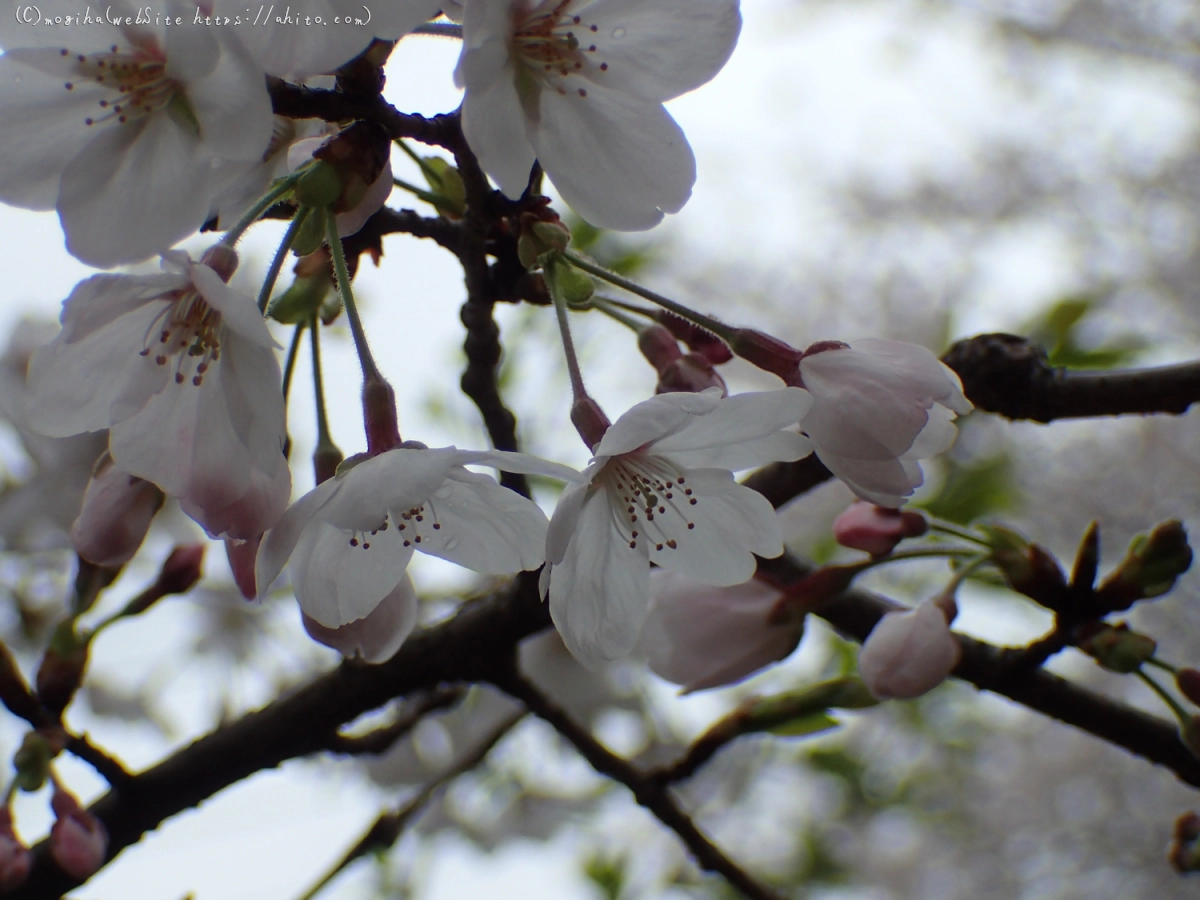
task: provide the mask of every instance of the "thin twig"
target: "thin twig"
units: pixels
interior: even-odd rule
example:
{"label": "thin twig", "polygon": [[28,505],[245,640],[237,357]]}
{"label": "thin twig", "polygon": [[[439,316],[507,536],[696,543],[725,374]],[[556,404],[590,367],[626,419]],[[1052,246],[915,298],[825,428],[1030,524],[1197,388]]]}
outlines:
{"label": "thin twig", "polygon": [[563,710],[514,669],[496,678],[496,685],[521,702],[534,714],[552,726],[577,749],[596,771],[628,787],[637,802],[651,812],[667,827],[677,834],[704,870],[719,874],[751,900],[780,900],[780,896],[755,880],[702,834],[687,813],[682,810],[666,788],[605,748]]}
{"label": "thin twig", "polygon": [[395,844],[411,820],[441,791],[453,780],[477,767],[494,747],[524,716],[525,712],[518,712],[503,721],[485,737],[472,752],[446,771],[424,785],[416,795],[399,808],[381,813],[375,821],[332,868],[299,899],[311,900],[340,873],[362,857],[389,848]]}
{"label": "thin twig", "polygon": [[467,690],[463,686],[438,688],[413,698],[393,723],[359,736],[349,736],[336,733],[326,746],[329,751],[340,754],[353,755],[376,755],[386,752],[402,737],[412,731],[424,716],[432,712],[450,707],[462,699]]}

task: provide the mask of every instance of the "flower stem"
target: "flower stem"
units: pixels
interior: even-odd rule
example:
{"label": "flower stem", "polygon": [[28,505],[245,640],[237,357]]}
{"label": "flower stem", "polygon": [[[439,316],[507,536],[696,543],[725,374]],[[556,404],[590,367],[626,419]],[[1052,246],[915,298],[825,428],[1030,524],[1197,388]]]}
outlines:
{"label": "flower stem", "polygon": [[[443,182],[441,175],[423,158],[418,154],[402,139],[397,139],[395,142],[402,151],[414,161],[431,184],[442,186]],[[399,185],[408,189],[405,185]]]}
{"label": "flower stem", "polygon": [[578,402],[587,398],[588,396],[583,380],[568,322],[566,300],[558,290],[551,291],[564,350],[574,400]]}
{"label": "flower stem", "polygon": [[639,332],[643,329],[644,325],[618,308],[612,303],[601,297],[594,296],[591,301],[591,305],[613,319],[625,325],[635,332]]}
{"label": "flower stem", "polygon": [[1177,676],[1179,672],[1178,668],[1156,657],[1151,657],[1145,660],[1146,665],[1147,664],[1168,672],[1173,676]]}
{"label": "flower stem", "polygon": [[939,519],[929,518],[929,530],[947,535],[954,536],[978,545],[991,549],[991,545],[985,539],[969,530]]}
{"label": "flower stem", "polygon": [[272,188],[239,219],[237,223],[225,233],[220,243],[230,247],[234,246],[248,228],[258,220],[260,216],[292,189],[301,174],[296,173],[281,180]]}
{"label": "flower stem", "polygon": [[728,343],[735,340],[734,330],[717,320],[682,305],[626,279],[570,251],[562,251],[562,256],[572,264],[594,276],[646,299],[693,323],[705,328]]}
{"label": "flower stem", "polygon": [[285,402],[288,396],[292,377],[297,357],[300,340],[307,323],[306,321],[300,321],[295,327],[286,358],[282,381],[282,388]]}
{"label": "flower stem", "polygon": [[1181,704],[1172,697],[1168,691],[1141,669],[1137,669],[1133,673],[1139,678],[1169,706],[1182,724],[1188,723],[1192,716],[1183,708]]}
{"label": "flower stem", "polygon": [[344,458],[344,454],[331,439],[329,432],[323,386],[319,337],[320,323],[318,315],[314,313],[310,320],[312,363],[317,424],[317,440],[313,455],[313,464],[315,481],[318,485],[334,477],[338,467]]}
{"label": "flower stem", "polygon": [[297,234],[312,211],[312,207],[301,207],[294,216],[273,258],[265,278],[257,300],[260,313],[265,313],[273,290],[280,272]]}
{"label": "flower stem", "polygon": [[326,220],[327,242],[330,248],[339,292],[345,309],[365,380],[372,378],[382,381],[382,377],[371,354],[350,286],[350,278],[341,240],[338,234],[335,214],[331,208],[325,208],[324,213]]}

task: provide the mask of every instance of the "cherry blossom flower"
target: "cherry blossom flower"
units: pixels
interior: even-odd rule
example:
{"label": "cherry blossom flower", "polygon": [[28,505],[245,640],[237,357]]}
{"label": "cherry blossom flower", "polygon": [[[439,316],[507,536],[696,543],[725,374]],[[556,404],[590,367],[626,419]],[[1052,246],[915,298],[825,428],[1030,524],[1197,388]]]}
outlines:
{"label": "cherry blossom flower", "polygon": [[260,595],[268,590],[290,558],[293,589],[304,614],[323,627],[335,629],[368,616],[400,585],[413,552],[419,550],[485,574],[507,574],[538,567],[544,558],[546,517],[534,503],[497,484],[491,477],[466,470],[465,464],[493,465],[509,471],[536,472],[577,479],[575,471],[519,454],[463,451],[453,448],[398,447],[362,461],[321,484],[292,505],[263,540],[257,560],[256,579]]}
{"label": "cherry blossom flower", "polygon": [[924,480],[919,461],[948,450],[957,435],[953,416],[969,413],[973,407],[963,394],[959,377],[923,346],[868,338],[848,346],[839,342],[813,345],[800,360],[800,375],[814,402],[801,423],[801,430],[812,439],[818,458],[860,497],[880,506],[898,508]]}
{"label": "cherry blossom flower", "polygon": [[360,658],[369,663],[379,663],[390,659],[398,650],[415,626],[418,612],[418,599],[411,580],[406,573],[395,588],[383,598],[371,612],[362,618],[335,628],[326,627],[302,612],[302,623],[307,633],[316,641],[337,650],[348,658]]}
{"label": "cherry blossom flower", "polygon": [[902,539],[924,535],[929,524],[920,512],[882,507],[862,501],[856,501],[835,519],[832,531],[837,542],[843,546],[867,552],[876,557],[884,556],[892,552]]}
{"label": "cherry blossom flower", "polygon": [[100,462],[86,491],[80,513],[70,531],[71,544],[80,557],[98,566],[119,567],[129,561],[141,546],[153,518],[163,503],[163,494],[154,484],[118,469],[107,454]]}
{"label": "cherry blossom flower", "polygon": [[209,264],[193,262],[185,253],[171,251],[163,256],[163,274],[140,276],[104,274],[81,281],[64,303],[60,335],[34,355],[30,367],[29,425],[45,434],[57,437],[110,428],[110,452],[117,468],[156,484],[212,535],[246,540],[264,532],[281,516],[290,494],[290,473],[282,452],[285,435],[280,372],[274,353],[275,344],[252,299],[224,284],[234,265],[232,252],[220,248]]}
{"label": "cherry blossom flower", "polygon": [[706,83],[723,67],[734,47],[742,24],[737,0],[465,0],[463,49],[455,73],[456,84],[466,89],[462,117],[465,137],[486,171],[509,197],[518,198],[526,187],[533,162],[537,158],[566,202],[582,217],[599,227],[640,231],[657,225],[665,212],[678,212],[689,198],[695,178],[695,162],[686,137],[661,104]]}
{"label": "cherry blossom flower", "polygon": [[[219,159],[251,164],[260,159],[271,137],[272,114],[262,70],[254,63],[231,30],[181,26],[162,30],[141,25],[7,30],[0,75],[0,201],[33,209],[58,209],[70,253],[87,263],[103,268],[146,259],[196,230],[208,215],[216,182],[212,168]],[[50,46],[14,46],[11,40],[47,40],[46,32],[67,43]]]}
{"label": "cherry blossom flower", "polygon": [[731,585],[746,581],[755,573],[755,554],[769,558],[782,552],[781,532],[772,506],[762,495],[735,482],[730,472],[771,462],[796,460],[811,452],[809,440],[784,428],[799,421],[811,403],[807,394],[793,387],[721,398],[718,391],[661,394],[632,408],[609,428],[594,450],[593,464],[583,473],[585,481],[567,488],[553,515],[546,546],[547,565],[541,577],[541,592],[549,595],[551,615],[568,648],[588,667],[624,654],[634,646],[646,614],[649,598],[649,561],[709,585]]}
{"label": "cherry blossom flower", "polygon": [[664,679],[682,686],[685,693],[734,683],[793,653],[803,633],[803,616],[778,615],[778,607],[784,596],[780,590],[755,578],[733,586],[716,587],[700,584],[673,572],[657,571],[651,574],[652,600],[639,643],[647,656],[650,669]]}
{"label": "cherry blossom flower", "polygon": [[962,652],[961,646],[949,628],[955,612],[953,601],[940,605],[936,600],[922,602],[916,609],[887,613],[874,627],[863,646],[858,659],[860,675],[872,695],[880,699],[910,699],[927,693],[946,679],[959,662]]}
{"label": "cherry blossom flower", "polygon": [[245,0],[210,0],[215,16],[233,18],[239,15],[253,26],[238,28],[238,35],[260,67],[270,75],[300,77],[330,72],[357,56],[376,38],[388,41],[397,41],[437,14],[441,0],[391,0],[365,8],[361,0],[307,0],[299,7],[273,6],[273,13],[260,24],[254,21],[254,13],[263,14],[257,6],[248,13]]}

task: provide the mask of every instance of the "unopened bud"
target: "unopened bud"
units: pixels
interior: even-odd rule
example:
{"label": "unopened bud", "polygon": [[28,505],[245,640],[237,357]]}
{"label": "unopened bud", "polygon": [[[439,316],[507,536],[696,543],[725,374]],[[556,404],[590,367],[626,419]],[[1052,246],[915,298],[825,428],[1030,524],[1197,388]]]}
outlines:
{"label": "unopened bud", "polygon": [[708,359],[700,353],[688,352],[661,370],[655,393],[682,392],[701,392],[710,388],[719,388],[722,398],[728,395],[727,385]]}
{"label": "unopened bud", "polygon": [[257,554],[262,538],[262,534],[243,541],[228,539],[224,540],[228,562],[236,585],[245,599],[252,600],[256,598],[257,594],[255,569]]}
{"label": "unopened bud", "polygon": [[398,422],[394,390],[390,384],[377,373],[373,372],[364,380],[362,395],[365,428],[369,455],[374,456],[397,447],[401,442],[398,430]]}
{"label": "unopened bud", "polygon": [[[566,250],[571,240],[571,234],[569,228],[547,209],[540,214],[528,211],[520,216],[520,232],[517,249],[520,262],[528,269],[533,268],[540,264],[543,255],[555,251],[561,252]],[[549,220],[544,216],[553,216]]]}
{"label": "unopened bud", "polygon": [[1094,584],[1098,567],[1100,549],[1099,542],[1099,527],[1097,522],[1092,521],[1082,539],[1076,555],[1072,571],[1071,582],[1072,587],[1078,589],[1090,589]]}
{"label": "unopened bud", "polygon": [[544,279],[552,297],[559,297],[568,305],[577,305],[585,303],[593,296],[595,288],[594,282],[591,276],[560,259],[550,259],[544,269]]}
{"label": "unopened bud", "polygon": [[1170,847],[1168,857],[1172,866],[1182,874],[1200,871],[1200,816],[1193,812],[1188,812],[1178,818],[1175,824],[1172,843]]}
{"label": "unopened bud", "polygon": [[654,318],[672,333],[676,339],[683,342],[690,350],[702,354],[714,365],[719,365],[733,359],[733,354],[728,345],[719,337],[711,332],[668,311],[659,309],[655,313]]}
{"label": "unopened bud", "polygon": [[920,512],[880,507],[865,501],[856,501],[837,517],[833,525],[833,533],[837,543],[849,548],[865,551],[875,557],[882,557],[892,552],[902,539],[924,535],[927,529],[927,521]]}
{"label": "unopened bud", "polygon": [[92,564],[107,568],[119,568],[131,559],[141,546],[153,518],[164,502],[164,494],[153,484],[117,468],[109,455],[105,452],[96,468],[86,490],[80,513],[71,527],[70,540],[78,555]]}
{"label": "unopened bud", "polygon": [[800,386],[799,362],[802,356],[801,352],[783,341],[753,329],[739,328],[734,330],[733,337],[729,346],[733,353],[759,368],[777,375],[787,384]]}
{"label": "unopened bud", "polygon": [[639,329],[637,342],[640,351],[656,370],[660,372],[667,366],[683,355],[674,336],[668,329],[661,325],[653,324]]}
{"label": "unopened bud", "polygon": [[321,209],[332,206],[343,192],[343,180],[333,165],[321,162],[312,163],[296,183],[295,192],[296,199],[302,205]]}
{"label": "unopened bud", "polygon": [[14,890],[26,881],[33,864],[33,855],[16,834],[11,809],[6,806],[0,809],[0,892],[8,892]]}
{"label": "unopened bud", "polygon": [[575,401],[571,409],[570,418],[577,431],[587,447],[593,451],[600,442],[611,423],[607,416],[596,402],[590,397],[585,397]]}
{"label": "unopened bud", "polygon": [[1182,667],[1176,674],[1176,684],[1182,694],[1194,704],[1200,705],[1200,670],[1189,667]]}
{"label": "unopened bud", "polygon": [[991,559],[1012,589],[1032,599],[1051,610],[1061,610],[1065,604],[1067,593],[1066,579],[1056,559],[1043,548],[1028,541],[1015,531],[999,526],[979,526],[988,537],[993,550]]}
{"label": "unopened bud", "polygon": [[1102,625],[1093,633],[1083,638],[1078,644],[1079,649],[1096,660],[1103,668],[1122,674],[1128,674],[1136,671],[1149,659],[1154,656],[1157,648],[1156,642],[1152,638],[1130,631],[1127,625],[1123,623],[1115,626]]}
{"label": "unopened bud", "polygon": [[19,789],[28,792],[40,790],[48,778],[50,764],[60,749],[43,734],[34,730],[26,733],[20,746],[12,758],[15,771],[14,781]]}
{"label": "unopened bud", "polygon": [[202,578],[202,566],[206,548],[205,544],[175,546],[162,565],[156,584],[163,595],[185,593]]}
{"label": "unopened bud", "polygon": [[877,623],[864,643],[858,659],[860,675],[872,694],[879,699],[911,699],[926,693],[943,682],[956,667],[962,656],[962,647],[949,628],[945,610],[930,600],[911,610],[888,613]]}
{"label": "unopened bud", "polygon": [[108,834],[103,824],[90,812],[82,807],[75,797],[56,784],[51,803],[56,819],[50,834],[51,854],[62,870],[79,882],[89,878],[103,866],[107,858],[108,844]]}
{"label": "unopened bud", "polygon": [[1149,533],[1136,536],[1131,543],[1121,564],[1101,584],[1097,590],[1098,597],[1107,609],[1113,611],[1126,609],[1138,600],[1160,596],[1172,589],[1178,577],[1190,568],[1193,556],[1183,524],[1176,520],[1168,520],[1155,526]]}
{"label": "unopened bud", "polygon": [[82,682],[88,661],[89,641],[76,633],[73,619],[67,619],[60,623],[53,633],[36,675],[36,687],[38,699],[43,707],[57,718],[68,705]]}
{"label": "unopened bud", "polygon": [[208,248],[201,257],[200,263],[213,269],[224,282],[228,283],[238,266],[239,260],[237,253],[233,248],[223,244],[217,244]]}
{"label": "unopened bud", "polygon": [[343,213],[358,207],[363,201],[371,185],[375,184],[390,162],[391,143],[385,130],[378,124],[360,120],[328,140],[312,153],[313,158],[331,166],[341,182],[341,189],[332,200],[321,203],[310,202],[300,197],[300,184],[297,185],[297,196],[303,204],[314,206],[332,206],[335,213]]}

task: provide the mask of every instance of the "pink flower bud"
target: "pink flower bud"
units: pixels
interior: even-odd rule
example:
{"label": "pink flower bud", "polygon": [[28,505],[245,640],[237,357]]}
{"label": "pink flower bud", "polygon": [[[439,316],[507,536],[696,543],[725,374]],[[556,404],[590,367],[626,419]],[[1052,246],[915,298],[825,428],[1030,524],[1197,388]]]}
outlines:
{"label": "pink flower bud", "polygon": [[406,574],[395,589],[385,597],[373,611],[363,618],[335,628],[324,626],[302,612],[302,622],[307,633],[316,641],[339,651],[347,658],[359,657],[369,663],[380,663],[392,658],[414,627],[417,619],[418,601],[411,579]]}
{"label": "pink flower bud", "polygon": [[875,626],[863,646],[858,661],[860,674],[869,691],[879,699],[910,699],[928,692],[945,680],[961,659],[962,648],[956,637],[951,633],[945,613],[934,601],[925,601],[913,610],[888,613]]}
{"label": "pink flower bud", "polygon": [[14,890],[26,881],[33,864],[33,855],[15,833],[11,809],[6,806],[0,810],[0,893]]}
{"label": "pink flower bud", "polygon": [[239,265],[238,254],[230,247],[220,244],[216,244],[207,249],[202,256],[200,262],[214,270],[223,281],[227,284]]}
{"label": "pink flower bud", "polygon": [[257,555],[262,536],[243,541],[226,539],[224,542],[228,561],[236,584],[245,599],[252,600],[257,596],[255,569]]}
{"label": "pink flower bud", "polygon": [[103,824],[90,812],[82,808],[74,797],[57,784],[50,804],[57,818],[50,832],[51,852],[58,865],[69,875],[79,881],[88,879],[103,866],[107,858],[108,836]]}
{"label": "pink flower bud", "polygon": [[777,618],[772,614],[784,594],[776,588],[756,579],[729,587],[711,587],[670,572],[655,571],[651,578],[653,598],[639,643],[647,655],[651,671],[691,692],[734,683],[785,657],[795,649],[803,633],[803,616]]}
{"label": "pink flower bud", "polygon": [[699,353],[689,352],[659,371],[659,379],[655,393],[684,392],[698,393],[713,387],[720,389],[722,397],[728,396],[727,385],[707,357]]}
{"label": "pink flower bud", "polygon": [[884,556],[893,551],[899,542],[905,538],[919,536],[925,533],[927,526],[926,519],[920,513],[880,507],[870,503],[860,501],[854,503],[838,516],[833,525],[833,533],[838,543],[846,547],[867,552],[874,557]]}
{"label": "pink flower bud", "polygon": [[130,560],[142,544],[154,516],[163,504],[164,495],[155,485],[118,469],[106,453],[98,465],[85,493],[81,510],[70,531],[71,542],[79,556],[95,565],[110,568],[118,568]]}
{"label": "pink flower bud", "polygon": [[704,355],[714,366],[730,361],[734,356],[729,347],[721,338],[709,331],[672,313],[660,309],[655,312],[656,320],[670,330],[677,340],[681,341],[693,351]]}
{"label": "pink flower bud", "polygon": [[682,353],[675,338],[669,330],[662,325],[654,324],[642,328],[638,333],[638,347],[642,354],[655,368],[659,372],[681,357]]}

